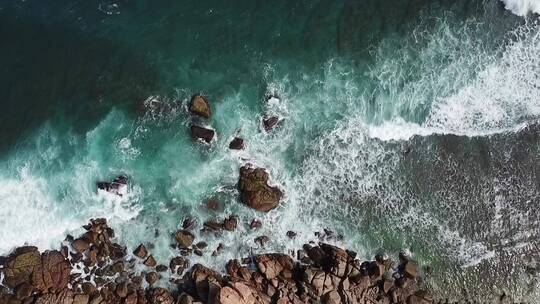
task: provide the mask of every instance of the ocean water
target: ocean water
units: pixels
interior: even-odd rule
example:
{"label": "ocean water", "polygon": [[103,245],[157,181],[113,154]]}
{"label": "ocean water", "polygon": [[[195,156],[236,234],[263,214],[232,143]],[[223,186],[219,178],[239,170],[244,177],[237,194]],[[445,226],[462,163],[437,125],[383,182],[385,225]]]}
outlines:
{"label": "ocean water", "polygon": [[[521,301],[540,299],[540,211],[540,25],[538,0],[434,1],[421,0],[311,1],[66,1],[0,1],[0,87],[1,97],[0,184],[0,253],[29,242],[43,249],[57,246],[67,233],[76,234],[91,217],[107,217],[122,242],[132,248],[143,241],[162,262],[177,253],[170,247],[172,234],[187,215],[201,222],[237,214],[241,224],[236,232],[199,236],[210,244],[206,255],[192,259],[221,269],[229,258],[244,256],[250,252],[290,251],[315,238],[314,233],[327,227],[345,237],[335,243],[352,248],[368,259],[382,250],[391,256],[408,249],[417,261],[434,269],[424,283],[439,295],[455,298],[495,298],[504,292]],[[238,203],[236,187],[239,167],[248,162],[267,168],[274,183],[283,189],[286,197],[276,210],[263,215]],[[95,181],[111,179],[120,173],[130,176],[129,190],[122,198],[95,190]],[[188,115],[187,104],[191,95],[200,92],[208,96],[214,114],[204,122]],[[192,140],[188,131],[193,122],[214,127],[218,139],[208,146]],[[261,131],[260,118],[269,113],[284,119],[271,133]],[[227,145],[236,134],[246,139],[246,150],[230,151]],[[218,197],[223,207],[219,212],[207,211],[202,202],[209,197]],[[271,238],[267,248],[259,248],[252,239],[265,234]],[[252,218],[262,219],[263,227],[255,232],[247,227]],[[217,258],[209,255],[220,241],[227,248]],[[163,105],[150,111],[141,111],[142,105],[151,103]],[[284,236],[289,229],[299,233],[294,241]],[[276,102],[264,102],[267,95],[280,96]]]}

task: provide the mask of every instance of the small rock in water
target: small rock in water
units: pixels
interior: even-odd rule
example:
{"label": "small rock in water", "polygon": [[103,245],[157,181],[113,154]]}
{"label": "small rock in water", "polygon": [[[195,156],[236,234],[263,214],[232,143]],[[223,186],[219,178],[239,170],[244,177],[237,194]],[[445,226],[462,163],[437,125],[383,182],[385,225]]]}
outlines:
{"label": "small rock in water", "polygon": [[280,119],[276,116],[272,116],[268,117],[264,116],[262,120],[262,123],[265,131],[270,131],[278,124],[279,120]]}
{"label": "small rock in water", "polygon": [[262,247],[266,246],[265,245],[269,240],[270,239],[266,236],[265,235],[257,237],[254,239],[255,243],[259,244]]}
{"label": "small rock in water", "polygon": [[127,176],[121,175],[115,178],[112,182],[107,182],[101,181],[96,184],[98,189],[101,190],[120,196],[124,196],[123,195],[127,186],[128,180]]}
{"label": "small rock in water", "polygon": [[293,231],[287,231],[286,236],[290,238],[290,239],[294,239],[297,235],[297,233]]}
{"label": "small rock in water", "polygon": [[219,211],[220,209],[220,204],[219,200],[218,200],[214,198],[209,198],[211,199],[206,200],[205,204],[207,209],[213,211]]}
{"label": "small rock in water", "polygon": [[203,249],[207,247],[207,243],[205,242],[200,242],[195,245],[198,249]]}
{"label": "small rock in water", "polygon": [[190,102],[189,111],[194,114],[205,118],[210,118],[211,114],[211,109],[209,104],[207,100],[203,95],[197,94],[192,97]]}
{"label": "small rock in water", "polygon": [[183,229],[190,230],[194,228],[196,224],[196,221],[194,219],[190,218],[185,218],[182,225]]}
{"label": "small rock in water", "polygon": [[190,232],[186,230],[181,230],[176,233],[175,237],[178,244],[181,249],[185,249],[189,248],[192,244],[195,238],[195,236]]}
{"label": "small rock in water", "polygon": [[228,231],[232,231],[236,230],[237,226],[237,218],[234,216],[230,216],[230,217],[224,220],[224,224],[223,225],[224,229]]}
{"label": "small rock in water", "polygon": [[148,252],[146,248],[143,244],[140,244],[133,252],[134,255],[142,259],[147,257]]}
{"label": "small rock in water", "polygon": [[158,272],[162,272],[167,271],[168,268],[166,268],[168,267],[162,264],[160,264],[156,266],[156,271]]}
{"label": "small rock in water", "polygon": [[206,128],[199,126],[194,125],[192,126],[191,127],[191,135],[193,139],[198,139],[210,144],[215,135],[215,131],[211,129]]}
{"label": "small rock in water", "polygon": [[236,150],[240,150],[244,149],[244,141],[242,138],[236,137],[230,142],[229,147],[229,149]]}
{"label": "small rock in water", "polygon": [[149,267],[154,267],[158,264],[157,263],[153,256],[151,255],[144,261],[144,265],[148,266]]}
{"label": "small rock in water", "polygon": [[262,222],[260,220],[256,219],[252,219],[251,223],[250,224],[250,228],[253,229],[261,228],[262,226]]}
{"label": "small rock in water", "polygon": [[212,221],[206,221],[203,225],[205,230],[208,231],[215,231],[213,232],[219,231],[223,229],[223,224],[215,221],[210,220]]}

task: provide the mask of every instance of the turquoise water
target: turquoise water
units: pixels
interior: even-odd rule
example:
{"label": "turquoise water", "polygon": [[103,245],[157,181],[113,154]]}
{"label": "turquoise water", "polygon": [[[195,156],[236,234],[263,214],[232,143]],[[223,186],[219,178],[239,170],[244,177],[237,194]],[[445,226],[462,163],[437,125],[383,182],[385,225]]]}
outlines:
{"label": "turquoise water", "polygon": [[[222,268],[226,260],[247,254],[250,248],[287,252],[314,238],[314,232],[329,228],[345,235],[340,244],[354,248],[367,259],[383,248],[390,256],[405,248],[435,272],[427,284],[441,294],[456,298],[494,296],[504,291],[522,300],[538,297],[539,234],[540,144],[537,123],[540,113],[540,37],[537,15],[522,17],[512,14],[498,1],[300,1],[247,2],[127,1],[4,1],[0,3],[0,36],[5,47],[0,48],[2,122],[0,168],[0,250],[5,252],[28,241],[44,248],[56,246],[66,233],[75,233],[91,217],[108,217],[123,242],[132,248],[142,241],[153,244],[152,252],[162,261],[174,254],[170,237],[187,215],[202,221],[237,214],[242,224],[236,232],[204,237],[212,249],[221,241],[227,248],[219,257],[204,256],[191,259]],[[237,201],[236,185],[239,167],[247,161],[268,168],[273,182],[283,188],[286,196],[279,208],[265,215],[250,210]],[[96,191],[94,182],[126,173],[131,179],[128,194],[121,198]],[[209,97],[214,116],[208,121],[200,121],[187,114],[186,105],[191,95],[200,91]],[[192,122],[207,124],[217,130],[217,140],[208,146],[193,141],[188,134]],[[265,114],[275,114],[284,119],[278,128],[268,133],[261,131],[260,118]],[[229,151],[228,142],[237,134],[246,139],[246,151]],[[224,207],[217,213],[204,209],[203,200],[216,196]],[[252,239],[264,233],[272,239],[266,249],[258,248]],[[165,110],[141,111],[141,105],[153,101],[164,105]],[[254,216],[264,221],[262,230],[250,231],[247,224]],[[279,95],[279,102],[265,103],[265,95]],[[300,233],[294,241],[285,237],[288,229]]]}

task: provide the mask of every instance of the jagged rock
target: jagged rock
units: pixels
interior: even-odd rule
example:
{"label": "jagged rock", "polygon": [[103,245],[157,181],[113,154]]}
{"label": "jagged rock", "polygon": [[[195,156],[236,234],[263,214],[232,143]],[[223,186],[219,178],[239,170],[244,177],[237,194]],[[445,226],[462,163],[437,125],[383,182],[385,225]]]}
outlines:
{"label": "jagged rock", "polygon": [[418,269],[417,264],[411,261],[408,261],[404,266],[404,275],[412,279],[416,279],[418,276]]}
{"label": "jagged rock", "polygon": [[203,225],[206,231],[219,231],[223,229],[223,223],[221,223],[214,221],[206,221]]}
{"label": "jagged rock", "polygon": [[157,272],[163,272],[167,271],[168,267],[166,265],[160,264],[155,267],[155,268]]}
{"label": "jagged rock", "polygon": [[189,111],[194,114],[205,118],[210,118],[211,114],[211,109],[206,97],[203,96],[199,94],[192,96],[190,103],[189,110]]}
{"label": "jagged rock", "polygon": [[31,296],[34,290],[34,287],[28,283],[26,282],[23,283],[18,285],[15,290],[15,295],[17,299],[22,300],[23,300]]}
{"label": "jagged rock", "polygon": [[237,226],[237,221],[238,221],[236,217],[234,216],[230,216],[229,218],[225,219],[223,225],[224,229],[228,231],[232,231],[236,230]]}
{"label": "jagged rock", "polygon": [[211,129],[206,128],[199,126],[194,125],[192,126],[191,127],[191,134],[192,138],[197,139],[199,139],[207,143],[211,142],[215,135],[215,131]]}
{"label": "jagged rock", "polygon": [[189,248],[192,244],[195,238],[195,236],[190,232],[186,230],[180,230],[176,233],[175,238],[180,248],[185,249]]}
{"label": "jagged rock", "polygon": [[41,257],[41,264],[34,268],[32,275],[32,285],[38,290],[44,293],[48,291],[55,292],[66,288],[69,281],[69,277],[71,270],[71,266],[69,263],[59,251],[45,251]]}
{"label": "jagged rock", "polygon": [[81,286],[82,291],[86,294],[89,295],[91,295],[96,289],[96,287],[93,283],[89,282],[84,282]]}
{"label": "jagged rock", "polygon": [[265,131],[269,131],[273,129],[279,122],[279,118],[276,116],[264,116],[262,120],[263,127]]}
{"label": "jagged rock", "polygon": [[254,239],[254,242],[258,244],[262,247],[264,247],[266,243],[270,240],[267,236],[263,235],[264,236],[259,236]]}
{"label": "jagged rock", "polygon": [[338,292],[334,290],[325,294],[322,298],[322,303],[327,304],[341,304],[341,298]]}
{"label": "jagged rock", "polygon": [[120,282],[116,287],[116,293],[118,297],[122,298],[126,298],[128,294],[128,287],[126,282]]}
{"label": "jagged rock", "polygon": [[174,299],[168,290],[167,290],[163,288],[154,288],[149,291],[148,299],[150,304],[174,304]]}
{"label": "jagged rock", "polygon": [[96,183],[97,189],[106,191],[110,193],[122,196],[124,192],[128,182],[128,178],[124,175],[120,175],[115,178],[112,182],[107,182],[101,181]]}
{"label": "jagged rock", "polygon": [[146,258],[146,257],[148,254],[148,252],[146,248],[143,244],[140,244],[133,252],[134,255],[142,259]]}
{"label": "jagged rock", "polygon": [[147,282],[150,286],[156,283],[159,278],[159,275],[155,272],[150,272],[146,274],[145,278]]}
{"label": "jagged rock", "polygon": [[217,295],[216,300],[216,304],[256,304],[256,299],[254,295],[255,291],[252,290],[252,288],[245,284],[240,282],[234,282],[236,283],[231,283],[231,287],[227,286],[220,289]]}
{"label": "jagged rock", "polygon": [[229,149],[236,150],[240,150],[244,149],[244,141],[242,138],[236,137],[230,142],[229,147]]}
{"label": "jagged rock", "polygon": [[286,236],[290,238],[290,239],[294,239],[297,235],[297,233],[293,231],[287,231]]}
{"label": "jagged rock", "polygon": [[253,229],[257,229],[262,227],[262,222],[260,220],[256,219],[252,219],[252,221],[250,223],[250,228]]}
{"label": "jagged rock", "polygon": [[194,228],[196,224],[196,221],[194,219],[190,218],[185,218],[182,225],[182,228],[186,230],[190,230]]}
{"label": "jagged rock", "polygon": [[171,259],[169,267],[173,273],[179,273],[183,272],[186,267],[187,269],[187,261],[182,257],[175,257]]}
{"label": "jagged rock", "polygon": [[158,264],[157,263],[154,257],[152,256],[154,255],[149,255],[147,259],[144,261],[144,265],[148,266],[149,267],[154,267]]}
{"label": "jagged rock", "polygon": [[36,299],[35,304],[72,304],[74,295],[72,291],[68,289],[65,289],[60,292],[56,294],[49,293],[41,295]]}
{"label": "jagged rock", "polygon": [[273,187],[268,184],[268,174],[263,168],[253,168],[250,164],[243,166],[240,170],[239,188],[241,201],[250,207],[259,211],[267,212],[277,207],[283,195],[282,191],[277,187]]}
{"label": "jagged rock", "polygon": [[77,238],[79,239],[74,240],[71,244],[74,250],[79,253],[82,253],[88,249],[90,245],[88,241],[82,238]]}
{"label": "jagged rock", "polygon": [[177,304],[193,304],[195,300],[194,299],[194,298],[189,295],[185,293],[183,293],[178,297]]}
{"label": "jagged rock", "polygon": [[41,257],[36,247],[28,246],[26,247],[20,247],[7,257],[4,268],[1,270],[4,274],[4,284],[12,289],[23,282],[29,282],[31,276],[34,271],[34,269],[41,266]]}
{"label": "jagged rock", "polygon": [[293,262],[291,257],[287,255],[281,254],[264,254],[256,256],[256,261],[257,267],[262,274],[269,280],[276,278],[284,270],[292,271],[293,267]]}
{"label": "jagged rock", "polygon": [[432,298],[427,292],[423,291],[417,291],[417,292],[410,296],[409,297],[407,300],[407,304],[431,304],[433,303],[433,299]]}

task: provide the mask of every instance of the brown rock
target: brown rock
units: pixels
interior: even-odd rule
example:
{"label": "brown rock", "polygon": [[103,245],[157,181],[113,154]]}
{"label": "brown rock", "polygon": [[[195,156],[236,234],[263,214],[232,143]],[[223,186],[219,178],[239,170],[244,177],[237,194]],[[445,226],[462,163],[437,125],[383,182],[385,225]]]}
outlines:
{"label": "brown rock", "polygon": [[408,261],[404,266],[404,275],[412,279],[416,279],[418,276],[418,268],[416,264],[412,261]]}
{"label": "brown rock", "polygon": [[341,298],[338,292],[334,290],[325,294],[322,298],[322,303],[327,304],[340,304],[341,302]]}
{"label": "brown rock", "polygon": [[187,269],[187,261],[182,257],[178,256],[171,259],[169,267],[174,274],[175,272],[179,273],[183,272],[186,267]]}
{"label": "brown rock", "polygon": [[209,220],[211,221],[206,221],[203,225],[206,231],[220,231],[222,228],[223,230],[223,224],[215,221]]}
{"label": "brown rock", "polygon": [[250,207],[259,211],[267,212],[277,207],[283,195],[281,190],[277,187],[273,187],[268,184],[268,174],[263,168],[254,168],[250,165],[245,165],[240,170],[239,188],[241,201]]}
{"label": "brown rock", "polygon": [[223,225],[224,229],[228,231],[232,231],[236,230],[237,226],[237,218],[234,216],[230,216],[229,218],[225,219]]}
{"label": "brown rock", "polygon": [[189,111],[194,114],[205,118],[210,118],[211,114],[211,109],[209,104],[207,100],[203,95],[197,94],[192,97],[190,102]]}
{"label": "brown rock", "polygon": [[32,283],[34,287],[44,293],[50,290],[56,292],[66,288],[68,284],[71,270],[71,266],[69,263],[59,251],[53,250],[55,251],[47,251],[42,254],[41,259],[41,265],[35,268],[32,277]]}
{"label": "brown rock", "polygon": [[192,138],[197,139],[199,139],[207,143],[211,142],[215,135],[215,131],[211,129],[206,128],[199,126],[194,125],[192,126],[191,127],[191,134]]}
{"label": "brown rock", "polygon": [[95,285],[93,283],[89,282],[84,282],[81,286],[82,291],[86,294],[89,295],[91,295],[96,289]]}
{"label": "brown rock", "polygon": [[116,287],[116,293],[118,297],[122,298],[126,298],[128,294],[128,287],[126,282],[120,282]]}
{"label": "brown rock", "polygon": [[23,300],[31,296],[33,292],[33,286],[32,286],[28,283],[25,282],[19,285],[18,285],[15,291],[16,298],[20,300]]}
{"label": "brown rock", "polygon": [[190,232],[186,230],[180,230],[176,233],[175,238],[180,248],[185,249],[189,248],[192,244],[195,238],[195,236]]}
{"label": "brown rock", "polygon": [[71,245],[75,251],[79,253],[83,253],[86,249],[88,249],[90,245],[87,240],[80,238],[75,240],[74,240]]}
{"label": "brown rock", "polygon": [[146,274],[145,278],[147,282],[150,285],[154,285],[152,284],[156,283],[159,278],[159,277],[158,273],[154,272],[150,272]]}
{"label": "brown rock", "polygon": [[167,290],[163,288],[154,288],[150,290],[148,298],[150,304],[174,304],[174,299],[168,290]]}
{"label": "brown rock", "polygon": [[156,266],[156,271],[159,272],[163,272],[167,271],[168,267],[166,265],[160,264]]}
{"label": "brown rock", "polygon": [[286,236],[290,238],[290,239],[294,239],[297,235],[297,233],[293,231],[287,231]]}
{"label": "brown rock", "polygon": [[147,259],[144,261],[144,265],[148,266],[149,267],[155,267],[157,264],[156,260],[154,259],[153,255],[149,255]]}
{"label": "brown rock", "polygon": [[142,259],[146,258],[146,257],[148,254],[148,252],[146,248],[143,244],[140,244],[133,252],[134,255]]}
{"label": "brown rock", "polygon": [[211,198],[207,200],[206,200],[205,204],[207,209],[213,211],[218,211],[221,209],[220,206],[221,205],[219,201],[215,198]]}
{"label": "brown rock", "polygon": [[195,300],[189,295],[185,293],[182,293],[178,298],[177,304],[193,304]]}
{"label": "brown rock", "polygon": [[86,304],[88,303],[90,299],[89,300],[89,295],[85,294],[76,294],[73,299],[73,304]]}
{"label": "brown rock", "polygon": [[244,141],[242,138],[236,137],[230,142],[229,147],[229,149],[236,150],[240,150],[244,149]]}

